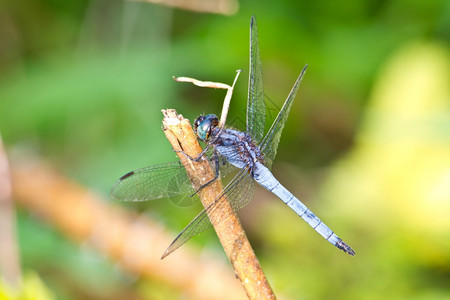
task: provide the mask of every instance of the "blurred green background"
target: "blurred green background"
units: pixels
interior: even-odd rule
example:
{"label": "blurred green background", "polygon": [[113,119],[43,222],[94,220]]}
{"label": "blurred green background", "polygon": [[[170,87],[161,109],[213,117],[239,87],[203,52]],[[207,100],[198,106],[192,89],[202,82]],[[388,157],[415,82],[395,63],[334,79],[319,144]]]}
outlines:
{"label": "blurred green background", "polygon": [[[244,70],[237,84],[229,115],[231,125],[238,126],[244,119],[247,89],[249,24],[252,13],[257,17],[266,96],[275,109],[280,107],[303,66],[308,63],[309,67],[283,133],[273,171],[280,181],[302,200],[357,252],[355,258],[345,255],[324,241],[280,201],[265,191],[257,190],[255,200],[239,215],[275,292],[294,299],[450,299],[450,2],[409,0],[381,1],[242,1],[237,12],[229,16],[194,12],[146,3],[126,1],[5,1],[0,3],[0,131],[7,149],[31,153],[51,162],[71,178],[107,197],[115,180],[130,170],[177,159],[161,130],[162,109],[173,108],[192,121],[199,113],[220,113],[224,91],[204,89],[172,81],[172,75],[231,83],[238,68]],[[151,282],[137,282],[133,275],[124,273],[99,254],[73,243],[24,209],[18,211],[18,232],[22,269],[36,275],[50,293],[59,299],[118,299],[129,291],[139,299],[156,299]],[[175,232],[180,231],[201,208],[178,209],[161,201],[149,204],[146,209]],[[187,243],[213,248],[223,254],[212,230]],[[177,298],[181,293],[162,286],[164,298]]]}

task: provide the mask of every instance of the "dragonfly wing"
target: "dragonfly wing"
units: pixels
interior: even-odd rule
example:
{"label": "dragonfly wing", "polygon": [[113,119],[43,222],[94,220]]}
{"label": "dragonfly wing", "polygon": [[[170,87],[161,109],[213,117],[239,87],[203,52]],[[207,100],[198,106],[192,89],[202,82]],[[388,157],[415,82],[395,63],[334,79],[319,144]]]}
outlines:
{"label": "dragonfly wing", "polygon": [[303,69],[296,81],[287,98],[276,118],[270,128],[264,139],[260,145],[260,149],[264,154],[265,165],[270,169],[276,154],[282,131],[287,120],[292,103],[295,97],[303,77],[306,71],[307,64]]}
{"label": "dragonfly wing", "polygon": [[210,220],[210,218],[214,221],[214,225],[221,222],[230,216],[230,212],[227,208],[227,199],[229,200],[232,208],[235,212],[244,207],[250,202],[253,197],[254,189],[254,180],[248,173],[248,169],[242,169],[224,189],[213,203],[202,211],[199,215],[190,222],[176,238],[167,249],[163,255],[162,259],[180,247],[194,236],[208,229],[213,225]]}
{"label": "dragonfly wing", "polygon": [[247,113],[247,131],[252,137],[255,142],[259,143],[262,139],[264,135],[265,119],[265,108],[263,87],[262,78],[262,70],[259,49],[257,26],[255,17],[252,15],[250,30],[250,68],[248,90]]}
{"label": "dragonfly wing", "polygon": [[[127,201],[144,201],[162,198],[173,198],[180,195],[185,196],[176,201],[190,197],[187,196],[194,194],[195,191],[190,182],[186,172],[183,166],[180,162],[169,163],[152,166],[135,170],[126,174],[119,179],[114,185],[111,192],[111,197],[116,200]],[[184,202],[176,202],[177,206],[183,206]],[[193,202],[191,197],[190,202]]]}

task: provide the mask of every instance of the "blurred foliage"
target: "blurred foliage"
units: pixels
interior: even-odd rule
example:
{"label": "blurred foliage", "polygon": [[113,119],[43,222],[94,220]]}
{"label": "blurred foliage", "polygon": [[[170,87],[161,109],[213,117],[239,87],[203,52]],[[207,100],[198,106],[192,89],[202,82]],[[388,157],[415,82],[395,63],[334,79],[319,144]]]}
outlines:
{"label": "blurred foliage", "polygon": [[36,273],[28,272],[23,279],[21,291],[16,291],[5,283],[0,283],[0,300],[11,300],[15,299],[26,300],[51,300],[56,299],[54,295],[45,285],[40,278]]}
{"label": "blurred foliage", "polygon": [[[295,247],[298,242],[279,234],[281,230],[259,220],[264,226],[262,239],[272,236],[271,251],[282,249],[300,270],[321,269],[316,278],[307,272],[280,275],[282,284],[299,294],[313,297],[320,294],[322,299],[334,294],[334,298],[397,299],[406,297],[412,299],[450,299],[450,222],[448,215],[450,208],[450,129],[450,62],[448,50],[439,45],[418,43],[406,46],[393,57],[382,70],[371,95],[361,124],[355,138],[355,144],[349,152],[332,166],[319,190],[320,206],[317,211],[340,220],[343,228],[353,232],[344,239],[352,241],[357,253],[356,262],[347,257],[337,257],[323,253],[320,238],[307,242],[316,245],[310,249]],[[279,210],[270,212],[271,218],[284,220],[278,227],[290,228],[297,217],[292,216],[292,221],[276,216],[285,208],[281,206]],[[309,239],[307,230],[292,233],[302,239]],[[347,294],[342,294],[342,283],[347,284]],[[289,276],[302,278],[295,283],[289,280]],[[325,277],[330,286],[320,283]],[[272,266],[278,266],[284,262],[276,261]],[[336,270],[330,277],[329,271]],[[340,274],[338,279],[332,277]]]}
{"label": "blurred foliage", "polygon": [[[251,14],[257,16],[266,95],[274,109],[281,105],[303,65],[308,63],[309,67],[283,134],[274,168],[275,175],[357,251],[356,258],[347,257],[326,243],[272,195],[257,190],[256,200],[242,212],[244,224],[276,292],[293,298],[374,299],[385,298],[450,299],[450,222],[448,218],[450,194],[449,48],[450,34],[450,4],[446,1],[405,0],[344,2],[340,1],[282,1],[274,2],[242,1],[238,14],[228,17],[183,11],[145,3],[113,1],[7,1],[0,3],[0,131],[10,151],[31,153],[51,161],[71,177],[105,195],[118,177],[133,169],[176,159],[161,130],[161,109],[174,108],[191,120],[203,112],[219,112],[225,91],[209,90],[173,82],[171,75],[231,83],[237,69],[248,70],[248,28]],[[50,289],[63,299],[139,297],[169,298],[170,288],[164,287],[159,292],[154,282],[147,285],[125,275],[89,249],[77,247],[24,211],[18,221],[23,268],[34,270]],[[153,216],[162,220],[175,231],[180,230],[201,208],[179,209],[156,201],[145,206]],[[246,72],[237,83],[229,118],[234,126],[242,123],[247,91]],[[193,240],[218,246],[213,232]]]}

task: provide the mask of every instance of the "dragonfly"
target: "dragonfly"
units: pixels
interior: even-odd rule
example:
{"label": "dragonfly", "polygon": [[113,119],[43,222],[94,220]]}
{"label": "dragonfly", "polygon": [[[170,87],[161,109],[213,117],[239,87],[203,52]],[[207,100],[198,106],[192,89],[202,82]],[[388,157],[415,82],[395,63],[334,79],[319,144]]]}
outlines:
{"label": "dragonfly", "polygon": [[[200,187],[200,189],[212,182],[230,173],[234,176],[215,200],[190,222],[186,227],[176,238],[164,253],[162,259],[170,254],[196,235],[212,226],[210,219],[220,222],[228,217],[222,210],[224,201],[228,201],[234,211],[238,211],[244,207],[252,200],[255,186],[255,182],[275,195],[280,199],[327,241],[350,255],[355,256],[355,251],[339,237],[307,207],[277,180],[270,171],[276,154],[282,131],[287,120],[290,109],[306,70],[307,64],[301,72],[282,107],[267,133],[264,136],[265,122],[265,108],[261,66],[256,19],[252,17],[250,27],[250,63],[246,123],[246,132],[226,127],[225,121],[228,108],[225,104],[220,120],[215,114],[200,115],[194,122],[194,131],[198,139],[204,142],[205,147],[198,157],[191,157],[183,152],[185,156],[194,161],[205,160],[209,161],[213,170],[216,170],[214,179]],[[127,173],[118,180],[113,187],[111,193],[112,198],[124,201],[144,201],[162,198],[171,198],[181,195],[189,196],[196,195],[199,190],[194,189],[183,166],[180,162],[172,162],[143,168]],[[178,81],[190,81],[201,86],[205,86],[209,84],[192,79]],[[228,102],[232,95],[227,92]],[[227,90],[232,92],[237,75],[232,88]],[[215,218],[209,218],[212,214]]]}

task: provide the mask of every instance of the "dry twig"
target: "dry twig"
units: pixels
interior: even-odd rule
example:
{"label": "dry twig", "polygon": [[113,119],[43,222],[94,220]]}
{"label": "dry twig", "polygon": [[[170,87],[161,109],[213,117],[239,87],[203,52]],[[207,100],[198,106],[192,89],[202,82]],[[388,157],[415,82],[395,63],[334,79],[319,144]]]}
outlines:
{"label": "dry twig", "polygon": [[[230,215],[224,221],[218,222],[212,219],[211,221],[227,256],[235,269],[236,274],[250,299],[276,299],[242,227],[236,215],[233,211],[232,207],[228,205],[226,215]],[[175,110],[163,110],[164,118],[163,123],[164,127],[164,131],[170,143],[175,150],[182,150],[191,157],[196,157],[201,153],[202,149],[198,143],[195,135],[188,120],[177,114]],[[193,162],[181,153],[177,153],[194,185],[197,189],[203,184],[214,178],[214,173],[207,161]],[[222,186],[219,179],[198,191],[200,198],[204,207],[208,207],[216,198],[222,190]]]}

